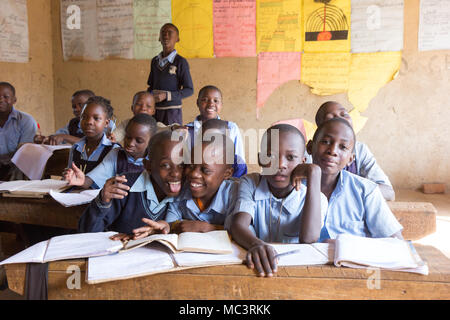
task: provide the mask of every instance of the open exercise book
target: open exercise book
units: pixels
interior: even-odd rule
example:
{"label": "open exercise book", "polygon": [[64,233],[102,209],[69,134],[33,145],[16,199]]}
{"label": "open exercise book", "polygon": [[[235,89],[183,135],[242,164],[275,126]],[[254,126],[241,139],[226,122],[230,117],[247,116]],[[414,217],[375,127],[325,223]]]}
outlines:
{"label": "open exercise book", "polygon": [[230,254],[233,252],[230,240],[226,230],[220,230],[204,233],[186,232],[179,235],[173,234],[155,234],[144,239],[131,241],[124,243],[120,241],[110,240],[111,236],[117,234],[116,232],[82,233],[54,237],[46,241],[43,241],[32,246],[1,262],[0,265],[4,264],[33,262],[36,263],[43,263],[52,261],[81,258],[106,255],[121,252],[126,252],[143,246],[153,242],[159,242],[172,252],[180,252],[185,251]]}
{"label": "open exercise book", "polygon": [[76,206],[89,203],[98,195],[101,189],[90,189],[86,190],[83,190],[79,192],[60,192],[52,190],[49,193],[52,198],[65,207]]}
{"label": "open exercise book", "polygon": [[52,155],[55,150],[68,149],[73,146],[69,144],[57,145],[54,146],[41,144],[25,143],[17,150],[11,160],[29,179],[34,180],[41,179],[47,162]]}
{"label": "open exercise book", "polygon": [[348,234],[339,234],[335,243],[335,249],[334,264],[339,267],[344,266],[354,268],[362,268],[373,267],[388,270],[410,272],[428,275],[428,268],[427,264],[423,262],[410,241],[402,240],[394,238],[370,238],[360,237]]}
{"label": "open exercise book", "polygon": [[6,197],[26,197],[41,198],[52,190],[59,192],[66,190],[69,186],[67,185],[67,181],[58,180],[50,179],[46,179],[42,180],[20,180],[4,182],[0,184],[0,192]]}

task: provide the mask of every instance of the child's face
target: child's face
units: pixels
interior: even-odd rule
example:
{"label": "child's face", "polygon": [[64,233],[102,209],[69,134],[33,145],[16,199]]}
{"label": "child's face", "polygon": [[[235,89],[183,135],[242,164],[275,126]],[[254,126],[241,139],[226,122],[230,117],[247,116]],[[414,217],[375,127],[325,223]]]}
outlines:
{"label": "child's face", "polygon": [[127,153],[136,159],[145,157],[147,151],[147,147],[150,140],[151,136],[150,128],[146,125],[140,124],[133,122],[131,122],[127,127],[124,140],[124,148]]}
{"label": "child's face", "polygon": [[[186,167],[185,174],[193,197],[202,200],[202,202],[207,203],[213,198],[220,186],[223,180],[230,178],[232,175],[232,168],[225,163],[225,156],[220,148],[212,143],[213,144],[203,144],[202,164],[192,164]],[[194,159],[194,150],[192,150],[192,159]]]}
{"label": "child's face", "polygon": [[341,118],[345,120],[352,126],[353,126],[351,117],[350,116],[346,108],[339,104],[335,103],[329,103],[324,109],[322,112],[322,116],[320,118],[320,122],[317,124],[318,126],[322,123],[333,118]]}
{"label": "child's face", "polygon": [[150,156],[149,165],[146,166],[147,170],[151,173],[152,180],[156,183],[158,189],[167,196],[174,197],[178,195],[181,189],[184,167],[183,163],[178,164],[174,162],[172,156],[182,157],[182,148],[180,148],[178,155],[173,155],[174,149],[178,148],[180,142],[177,141],[163,140],[160,146],[157,147]]}
{"label": "child's face", "polygon": [[143,94],[138,97],[135,103],[132,107],[132,111],[134,115],[136,115],[140,113],[144,113],[148,114],[152,116],[155,114],[155,101],[153,95],[149,94]]}
{"label": "child's face", "polygon": [[16,101],[16,98],[11,89],[7,86],[0,86],[0,113],[7,113],[9,114],[12,110],[13,106]]}
{"label": "child's face", "polygon": [[313,142],[308,145],[308,152],[312,154],[313,163],[319,165],[323,174],[332,175],[336,175],[347,165],[353,160],[353,147],[355,142],[351,129],[343,123],[335,122],[331,122],[324,127]]}
{"label": "child's face", "polygon": [[163,48],[163,51],[170,52],[175,48],[175,44],[179,41],[179,36],[176,30],[173,26],[168,25],[164,25],[160,31],[159,41],[160,41]]}
{"label": "child's face", "polygon": [[264,170],[274,166],[278,163],[278,167],[275,167],[276,173],[266,175],[268,183],[272,190],[282,190],[291,187],[290,177],[293,170],[297,165],[304,162],[304,142],[297,134],[289,132],[279,132],[279,147],[278,154],[273,154],[277,150],[272,151],[272,147],[270,141],[270,137],[268,140],[267,155],[271,160],[270,164],[262,165],[263,169],[262,173],[264,176]]}
{"label": "child's face", "polygon": [[82,94],[77,95],[72,97],[72,109],[74,116],[78,118],[80,117],[83,106],[84,106],[89,98],[89,96]]}
{"label": "child's face", "polygon": [[217,118],[222,108],[222,100],[221,93],[216,90],[212,89],[208,89],[203,91],[202,95],[197,99],[197,105],[199,109],[202,120],[204,121]]}
{"label": "child's face", "polygon": [[103,106],[99,105],[95,103],[91,103],[86,106],[85,111],[81,114],[81,118],[80,125],[82,130],[84,134],[87,138],[101,138],[104,132],[105,127],[107,127],[109,123],[109,118],[108,120],[107,115],[104,110]]}

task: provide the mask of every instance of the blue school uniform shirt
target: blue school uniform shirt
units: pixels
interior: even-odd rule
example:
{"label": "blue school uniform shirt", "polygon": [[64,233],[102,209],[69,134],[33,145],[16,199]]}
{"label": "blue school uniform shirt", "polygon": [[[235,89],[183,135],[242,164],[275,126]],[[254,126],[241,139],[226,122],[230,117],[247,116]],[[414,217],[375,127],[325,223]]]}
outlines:
{"label": "blue school uniform shirt", "polygon": [[377,184],[369,180],[343,170],[340,173],[335,189],[331,195],[328,204],[324,225],[322,229],[319,242],[329,238],[334,239],[341,233],[347,233],[364,237],[372,237],[377,238],[384,237],[388,237],[403,229],[403,228],[389,208],[379,189]]}
{"label": "blue school uniform shirt", "polygon": [[115,144],[109,140],[106,136],[106,134],[103,134],[102,138],[99,144],[96,149],[92,152],[90,156],[88,157],[85,149],[86,141],[86,137],[81,138],[81,140],[75,143],[72,147],[69,154],[68,167],[71,168],[73,159],[73,151],[76,150],[80,152],[81,153],[81,157],[83,160],[92,161],[98,161],[99,158],[103,150],[106,146],[112,146],[113,150],[114,148],[118,148],[121,146],[117,144]]}
{"label": "blue school uniform shirt", "polygon": [[19,144],[26,143],[32,143],[37,130],[37,124],[32,116],[24,112],[19,111],[13,107],[11,112],[8,117],[8,118],[3,127],[0,127],[0,155],[12,155],[16,150]]}
{"label": "blue school uniform shirt", "polygon": [[[291,193],[284,199],[277,199],[270,191],[266,177],[257,173],[253,173],[245,176],[241,177],[240,181],[238,198],[233,213],[245,212],[251,215],[252,219],[252,224],[256,237],[266,242],[291,243],[299,243],[300,221],[306,195],[306,187],[303,186],[299,191],[293,189]],[[321,209],[322,221],[327,208],[327,201],[325,196],[321,192]],[[227,221],[227,229],[231,222]]]}
{"label": "blue school uniform shirt", "polygon": [[[92,179],[94,183],[93,188],[102,188],[106,181],[117,174],[124,174],[124,172],[117,172],[118,153],[122,149],[118,148],[112,149],[96,167],[85,175]],[[136,166],[143,166],[144,159],[148,159],[148,157],[135,159],[131,156],[127,154],[127,162]]]}
{"label": "blue school uniform shirt", "polygon": [[238,194],[238,188],[239,182],[236,180],[224,180],[221,184],[216,194],[212,200],[208,208],[201,212],[193,199],[188,183],[185,184],[181,193],[167,208],[166,221],[169,223],[179,220],[185,220],[204,221],[210,223],[210,224],[223,225],[228,215],[232,213]]}
{"label": "blue school uniform shirt", "polygon": [[100,194],[94,199],[85,211],[79,222],[78,227],[78,232],[101,232],[110,230],[125,233],[132,233],[132,230],[145,225],[141,218],[147,218],[156,221],[164,219],[167,207],[167,205],[173,201],[174,197],[166,197],[160,202],[156,195],[149,173],[145,172],[126,174],[127,184],[131,187],[127,196],[122,199],[112,199],[110,203],[102,203]]}

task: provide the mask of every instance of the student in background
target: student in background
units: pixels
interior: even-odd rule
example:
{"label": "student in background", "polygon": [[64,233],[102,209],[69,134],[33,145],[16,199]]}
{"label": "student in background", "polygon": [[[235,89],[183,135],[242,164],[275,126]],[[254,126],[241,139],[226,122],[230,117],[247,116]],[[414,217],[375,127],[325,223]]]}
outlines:
{"label": "student in background", "polygon": [[179,40],[179,31],[177,27],[170,23],[166,23],[161,27],[159,39],[162,46],[162,52],[151,60],[151,68],[147,83],[148,89],[154,96],[156,104],[156,112],[155,117],[157,121],[169,125],[176,123],[182,125],[182,99],[189,97],[193,94],[193,84],[189,69],[189,65],[186,59],[179,55],[175,49],[175,45]]}
{"label": "student in background", "polygon": [[[304,163],[305,142],[302,133],[296,128],[287,124],[279,124],[271,127],[264,134],[261,145],[261,152],[259,156],[259,163],[262,168],[262,173],[253,173],[240,178],[239,194],[233,214],[225,224],[236,242],[248,250],[246,260],[247,266],[256,269],[258,276],[272,276],[277,270],[276,250],[268,244],[272,242],[295,243],[314,243],[319,238],[322,221],[321,212],[325,211],[327,206],[325,197],[321,194],[320,189],[321,170],[317,165]],[[291,181],[291,174],[295,167],[299,170],[296,179]],[[306,179],[306,187],[301,185],[301,179]]]}
{"label": "student in background", "polygon": [[[321,123],[314,135],[313,140],[308,142],[307,149],[308,153],[312,155],[313,163],[321,168],[321,191],[328,199],[328,207],[319,241],[334,239],[341,233],[348,233],[359,236],[368,237],[395,237],[402,238],[401,232],[402,227],[389,208],[376,183],[347,171],[343,169],[354,160],[355,133],[350,123],[346,120],[336,117]],[[292,179],[296,179],[304,174],[300,167],[293,170]]]}
{"label": "student in background", "polygon": [[107,138],[105,131],[113,115],[113,109],[109,100],[99,96],[96,96],[89,98],[81,115],[80,125],[84,134],[83,138],[72,146],[69,156],[68,167],[63,173],[63,176],[74,165],[79,168],[85,174],[89,172],[99,164],[111,149],[120,147],[119,145],[112,142]]}
{"label": "student in background", "polygon": [[[85,211],[79,222],[78,232],[102,232],[108,230],[112,230],[122,233],[114,239],[119,240],[145,224],[145,221],[152,220],[157,221],[165,218],[166,208],[180,192],[182,184],[184,165],[177,160],[182,159],[182,148],[177,152],[180,142],[172,140],[172,131],[162,131],[151,138],[149,145],[150,160],[145,162],[145,170],[141,173],[134,173],[113,177],[107,181],[98,196]],[[173,159],[177,155],[181,159]]]}
{"label": "student in background", "polygon": [[[193,122],[187,124],[189,134],[191,141],[191,148],[194,144],[194,137],[198,135],[203,123],[204,122],[211,119],[220,119],[219,115],[222,109],[222,93],[216,86],[209,85],[202,88],[199,92],[197,102],[197,106],[200,113]],[[245,164],[245,155],[241,133],[237,124],[231,121],[227,121],[228,127],[228,134],[232,141],[234,142],[236,155],[241,158]]]}
{"label": "student in background", "polygon": [[37,130],[37,123],[31,115],[20,111],[14,108],[14,104],[17,102],[14,86],[7,82],[0,82],[0,181],[23,179],[25,177],[18,168],[12,164],[11,159],[21,144],[28,143],[32,143]]}
{"label": "student in background", "polygon": [[156,232],[168,233],[197,232],[207,232],[222,229],[227,216],[231,214],[237,198],[238,186],[238,181],[229,179],[233,174],[232,164],[227,162],[227,152],[232,160],[234,146],[232,141],[221,133],[216,133],[211,141],[202,141],[201,163],[195,163],[194,150],[191,150],[191,164],[186,164],[185,172],[186,182],[180,194],[173,202],[168,205],[166,219],[159,221],[149,221],[146,226],[136,230],[139,234],[139,238],[144,237]]}
{"label": "student in background", "polygon": [[79,168],[73,165],[71,169],[65,171],[63,178],[67,181],[69,185],[75,186],[79,186],[85,189],[90,187],[95,188],[102,188],[108,178],[114,177],[117,174],[137,172],[139,173],[144,170],[144,159],[148,159],[148,145],[151,138],[156,131],[156,120],[151,116],[144,113],[139,113],[128,121],[127,124],[123,148],[113,148],[95,168],[85,175]]}
{"label": "student in background", "polygon": [[54,134],[47,137],[40,135],[36,135],[34,139],[34,143],[42,143],[52,145],[57,145],[63,143],[68,143],[73,144],[79,141],[84,135],[82,130],[80,126],[80,116],[83,109],[87,101],[90,97],[94,97],[96,95],[90,90],[86,89],[77,91],[72,95],[71,101],[72,109],[74,116],[69,122],[66,126],[58,130]]}
{"label": "student in background", "polygon": [[[395,192],[389,179],[377,163],[375,158],[366,144],[356,141],[354,151],[354,160],[343,169],[368,179],[378,184],[379,188],[385,199],[393,201],[395,200]],[[352,120],[346,108],[337,102],[333,101],[329,101],[322,104],[319,108],[314,119],[318,127],[325,121],[334,118],[340,118],[346,120],[352,127],[353,125]]]}

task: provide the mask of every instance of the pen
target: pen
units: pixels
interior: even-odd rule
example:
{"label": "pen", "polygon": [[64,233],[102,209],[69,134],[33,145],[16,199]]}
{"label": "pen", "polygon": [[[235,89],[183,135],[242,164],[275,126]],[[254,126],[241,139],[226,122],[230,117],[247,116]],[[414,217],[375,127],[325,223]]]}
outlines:
{"label": "pen", "polygon": [[275,258],[279,258],[279,257],[292,254],[300,252],[300,249],[296,249],[294,250],[293,250],[277,254],[276,256],[275,254]]}
{"label": "pen", "polygon": [[38,131],[39,136],[42,136],[41,129],[39,123],[37,123]]}

